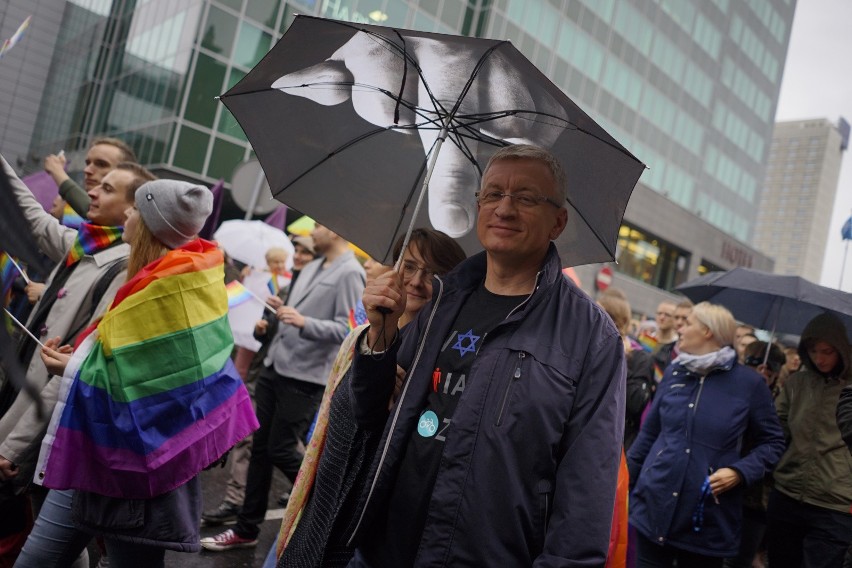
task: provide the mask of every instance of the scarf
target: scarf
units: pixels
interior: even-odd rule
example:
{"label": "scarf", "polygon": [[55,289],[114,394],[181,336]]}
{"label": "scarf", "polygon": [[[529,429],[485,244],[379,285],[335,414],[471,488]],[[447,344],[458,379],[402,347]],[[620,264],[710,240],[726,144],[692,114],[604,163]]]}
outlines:
{"label": "scarf", "polygon": [[729,346],[726,346],[717,351],[701,355],[695,355],[687,353],[680,353],[677,358],[673,361],[679,363],[690,371],[703,375],[705,375],[716,369],[730,369],[737,356],[733,348]]}
{"label": "scarf", "polygon": [[61,379],[59,396],[39,458],[38,471],[45,473],[41,483],[53,489],[76,489],[124,499],[149,499],[184,484],[221,456],[258,426],[247,391],[229,356],[234,344],[228,322],[227,295],[225,291],[222,253],[210,242],[197,239],[149,264],[119,289],[109,310],[77,347]]}
{"label": "scarf", "polygon": [[76,238],[71,248],[68,253],[65,264],[69,266],[77,262],[85,255],[92,255],[109,247],[121,239],[123,232],[123,227],[117,226],[101,226],[83,222],[79,227]]}

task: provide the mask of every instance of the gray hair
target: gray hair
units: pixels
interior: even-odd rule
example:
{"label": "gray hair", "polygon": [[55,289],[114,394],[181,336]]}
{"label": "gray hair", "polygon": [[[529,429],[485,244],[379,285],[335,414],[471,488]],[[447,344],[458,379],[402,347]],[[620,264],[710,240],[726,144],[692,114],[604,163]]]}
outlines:
{"label": "gray hair", "polygon": [[558,200],[563,208],[567,199],[567,177],[564,169],[558,159],[549,151],[544,148],[538,146],[526,144],[517,144],[500,148],[492,155],[483,171],[483,178],[493,163],[497,161],[519,159],[527,159],[539,161],[546,165],[550,171],[555,183],[555,188]]}

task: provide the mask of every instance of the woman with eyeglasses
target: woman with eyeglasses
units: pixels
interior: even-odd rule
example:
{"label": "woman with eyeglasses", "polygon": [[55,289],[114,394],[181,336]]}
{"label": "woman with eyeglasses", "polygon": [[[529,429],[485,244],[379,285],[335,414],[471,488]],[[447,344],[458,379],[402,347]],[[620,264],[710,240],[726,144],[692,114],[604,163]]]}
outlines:
{"label": "woman with eyeglasses", "polygon": [[[632,487],[629,517],[638,534],[638,568],[662,567],[721,568],[724,558],[737,555],[743,507],[743,487],[761,480],[774,466],[784,449],[784,438],[770,392],[761,376],[752,369],[739,365],[733,346],[736,323],[730,312],[722,307],[704,302],[696,305],[679,332],[678,346],[681,353],[665,371],[646,420],[627,456]],[[742,443],[747,433],[752,441],[751,451],[741,456]]]}
{"label": "woman with eyeglasses", "polygon": [[[278,566],[293,567],[316,567],[347,566],[355,548],[348,543],[355,524],[361,493],[384,426],[384,421],[371,429],[364,429],[353,415],[348,377],[356,343],[366,325],[354,328],[342,345],[333,366],[312,438],[307,449],[283,519],[278,545],[279,557]],[[463,249],[452,239],[443,233],[430,229],[415,229],[404,252],[400,238],[394,250],[394,260],[402,254],[401,270],[407,294],[406,312],[400,320],[401,327],[412,321],[432,297],[433,276],[445,274],[466,258]],[[364,264],[369,281],[391,269],[371,260]]]}

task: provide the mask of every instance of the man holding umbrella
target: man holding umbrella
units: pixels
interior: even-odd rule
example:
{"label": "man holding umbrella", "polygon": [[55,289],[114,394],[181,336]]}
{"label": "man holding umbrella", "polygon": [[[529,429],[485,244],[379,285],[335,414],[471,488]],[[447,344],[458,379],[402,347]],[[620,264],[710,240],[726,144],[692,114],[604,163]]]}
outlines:
{"label": "man holding umbrella", "polygon": [[363,299],[371,325],[362,337],[351,383],[356,417],[367,424],[386,420],[398,363],[407,373],[407,379],[391,412],[380,446],[374,476],[367,480],[365,508],[354,530],[358,549],[350,566],[476,565],[481,566],[564,565],[605,566],[623,432],[625,373],[624,352],[618,331],[599,306],[561,275],[561,261],[552,242],[566,228],[566,185],[564,169],[550,153],[536,146],[517,145],[498,150],[487,164],[477,198],[477,236],[486,251],[467,260],[437,285],[433,301],[401,337],[397,337],[397,321],[405,309],[406,295],[398,274],[391,271],[366,288]]}

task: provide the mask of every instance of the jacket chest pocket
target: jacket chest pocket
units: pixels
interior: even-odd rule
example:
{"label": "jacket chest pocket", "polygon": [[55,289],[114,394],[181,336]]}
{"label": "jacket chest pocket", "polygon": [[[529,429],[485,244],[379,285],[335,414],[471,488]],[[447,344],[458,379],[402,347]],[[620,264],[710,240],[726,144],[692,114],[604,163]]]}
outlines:
{"label": "jacket chest pocket", "polygon": [[509,428],[513,422],[534,418],[562,423],[569,416],[576,389],[576,379],[566,373],[566,369],[560,369],[548,363],[546,357],[539,353],[524,351],[512,351],[503,364],[497,367],[495,374],[497,388],[491,400],[495,407],[493,425],[499,428]]}

